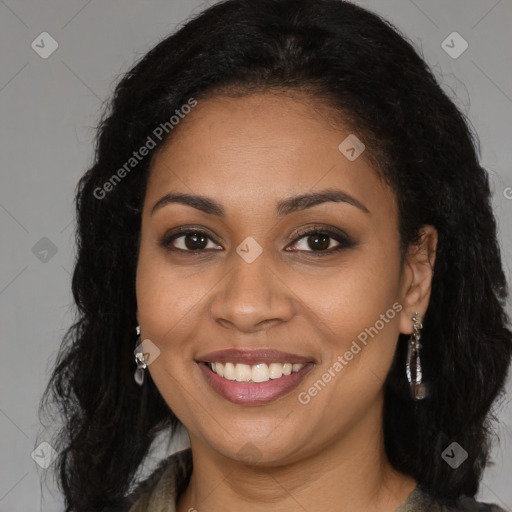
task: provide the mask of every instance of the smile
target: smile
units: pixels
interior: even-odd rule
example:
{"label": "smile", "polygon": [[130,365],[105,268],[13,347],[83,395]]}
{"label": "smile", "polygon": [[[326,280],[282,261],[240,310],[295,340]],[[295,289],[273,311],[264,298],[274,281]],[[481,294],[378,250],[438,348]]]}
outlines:
{"label": "smile", "polygon": [[198,356],[196,361],[206,381],[216,394],[233,403],[247,405],[261,405],[275,400],[295,389],[316,363],[311,357],[283,352],[266,348],[268,349],[244,350],[234,349],[222,350]]}
{"label": "smile", "polygon": [[230,381],[245,382],[252,382],[257,383],[266,382],[272,379],[278,379],[282,377],[296,373],[302,369],[306,364],[302,363],[270,363],[272,364],[261,363],[253,365],[243,364],[214,362],[208,364],[211,370],[221,377]]}

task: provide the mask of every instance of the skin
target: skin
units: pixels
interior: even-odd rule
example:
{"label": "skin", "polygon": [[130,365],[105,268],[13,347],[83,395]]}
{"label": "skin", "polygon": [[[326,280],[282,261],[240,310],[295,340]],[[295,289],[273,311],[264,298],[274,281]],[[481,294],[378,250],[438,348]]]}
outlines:
{"label": "skin", "polygon": [[[139,321],[143,339],[150,339],[162,352],[147,369],[164,399],[188,430],[195,467],[188,487],[178,500],[177,512],[194,509],[212,512],[231,510],[258,511],[322,510],[327,511],[394,511],[415,488],[415,480],[392,469],[384,451],[382,428],[383,384],[393,359],[399,333],[412,333],[414,311],[424,317],[429,301],[437,235],[435,228],[425,225],[420,245],[409,248],[404,264],[400,261],[398,215],[394,192],[380,178],[363,155],[350,162],[337,147],[352,132],[330,124],[320,107],[301,94],[264,93],[235,98],[216,96],[200,101],[174,131],[171,140],[153,159],[143,208],[140,250],[136,283]],[[296,389],[273,402],[254,406],[233,404],[212,391],[194,360],[198,355],[226,348],[273,348],[309,357],[317,363]],[[298,402],[298,394],[312,386],[365,329],[373,325],[396,302],[403,307],[306,406]],[[369,213],[345,202],[327,202],[278,218],[275,203],[287,197],[331,188],[340,189],[365,205]],[[199,228],[212,238],[201,254],[171,251],[159,243],[166,233],[180,226]],[[305,238],[294,236],[295,228],[335,226],[348,234],[354,245],[330,254]],[[223,218],[175,202],[150,212],[157,201],[168,192],[199,194],[214,199],[226,210]],[[249,264],[235,250],[248,235],[256,240],[264,252]],[[240,451],[247,443],[257,455],[252,463],[244,461]],[[198,247],[183,236],[168,245],[183,249]],[[328,248],[340,245],[331,237]]]}

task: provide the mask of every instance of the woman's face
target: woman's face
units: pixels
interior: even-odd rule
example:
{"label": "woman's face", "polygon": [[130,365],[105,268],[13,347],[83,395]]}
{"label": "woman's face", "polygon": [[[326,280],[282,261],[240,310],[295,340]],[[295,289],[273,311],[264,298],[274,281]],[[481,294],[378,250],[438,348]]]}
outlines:
{"label": "woman's face", "polygon": [[[144,204],[136,286],[141,339],[149,339],[161,352],[147,368],[167,404],[187,428],[193,445],[202,446],[235,460],[253,459],[272,464],[295,461],[348,437],[368,435],[380,426],[383,384],[391,364],[399,332],[410,332],[413,271],[400,265],[398,214],[393,192],[378,176],[360,152],[350,132],[332,128],[319,111],[303,101],[267,93],[237,98],[219,97],[201,101],[181,122],[168,145],[154,158]],[[182,194],[182,200],[174,200],[169,194]],[[319,196],[327,191],[338,199]],[[302,234],[307,229],[321,234]],[[177,233],[186,228],[193,233]]]}

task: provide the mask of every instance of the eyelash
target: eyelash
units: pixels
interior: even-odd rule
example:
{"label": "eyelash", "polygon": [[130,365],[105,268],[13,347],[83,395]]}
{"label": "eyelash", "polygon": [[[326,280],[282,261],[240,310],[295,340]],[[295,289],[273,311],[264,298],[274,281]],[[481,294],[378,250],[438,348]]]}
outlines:
{"label": "eyelash", "polygon": [[[339,245],[333,248],[317,251],[310,250],[308,251],[296,251],[309,253],[315,257],[319,256],[330,255],[339,251],[353,247],[355,244],[349,237],[341,232],[332,231],[321,226],[313,226],[315,227],[295,231],[293,236],[295,237],[291,244],[292,246],[297,244],[302,239],[314,235],[320,235],[328,237],[335,240]],[[183,228],[175,232],[164,236],[159,244],[169,251],[176,252],[187,253],[194,255],[209,251],[208,249],[199,249],[191,250],[172,247],[172,242],[184,236],[191,234],[202,235],[216,243],[208,233],[200,229],[187,228]]]}

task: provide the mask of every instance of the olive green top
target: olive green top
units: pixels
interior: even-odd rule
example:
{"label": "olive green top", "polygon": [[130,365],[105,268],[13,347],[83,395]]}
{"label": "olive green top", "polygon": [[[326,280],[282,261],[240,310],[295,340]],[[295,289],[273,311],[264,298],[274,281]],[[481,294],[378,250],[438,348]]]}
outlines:
{"label": "olive green top", "polygon": [[[130,497],[131,507],[128,512],[176,512],[176,501],[188,484],[192,470],[192,458],[191,449],[187,448],[174,454],[162,461],[155,471],[143,482],[137,487]],[[404,503],[397,508],[394,512],[452,512],[456,511],[471,512],[507,512],[496,505],[478,502],[468,496],[462,496],[455,505],[448,506],[433,501],[428,494],[417,485]]]}

